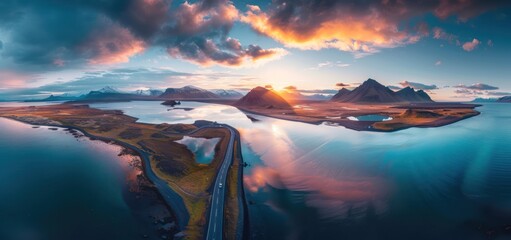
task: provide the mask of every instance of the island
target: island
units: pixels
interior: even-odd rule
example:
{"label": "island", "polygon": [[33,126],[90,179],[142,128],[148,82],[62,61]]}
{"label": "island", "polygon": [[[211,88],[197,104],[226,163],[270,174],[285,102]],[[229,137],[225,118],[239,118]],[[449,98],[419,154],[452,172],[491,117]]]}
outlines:
{"label": "island", "polygon": [[[90,138],[116,144],[131,150],[136,154],[140,155],[145,175],[159,191],[162,197],[169,206],[175,216],[180,229],[179,236],[191,239],[201,239],[205,237],[213,190],[218,187],[213,184],[221,168],[227,168],[225,179],[225,201],[224,222],[222,231],[225,236],[234,236],[239,235],[243,228],[242,213],[243,209],[241,175],[241,161],[240,139],[237,132],[225,126],[206,121],[198,121],[193,124],[151,124],[139,123],[136,118],[128,116],[117,110],[103,110],[95,109],[83,104],[59,104],[50,106],[6,107],[0,108],[0,116],[34,125],[40,125],[51,126],[52,129],[65,128],[75,131],[80,131]],[[186,136],[190,137],[210,139],[215,138],[220,139],[215,147],[214,159],[208,164],[197,163],[193,153],[184,145],[178,142]],[[224,156],[232,156],[232,165],[224,166]],[[228,146],[232,144],[232,153],[227,154]]]}
{"label": "island", "polygon": [[261,87],[254,88],[246,96],[231,104],[239,109],[247,113],[262,115],[285,120],[296,121],[313,124],[325,124],[344,127],[359,131],[367,131],[390,132],[415,127],[439,127],[481,114],[474,109],[481,105],[475,104],[449,103],[441,103],[432,101],[428,94],[421,90],[416,91],[408,87],[396,92],[372,79],[368,79],[361,85],[351,91],[343,88],[329,101],[288,101],[283,98],[275,91]]}

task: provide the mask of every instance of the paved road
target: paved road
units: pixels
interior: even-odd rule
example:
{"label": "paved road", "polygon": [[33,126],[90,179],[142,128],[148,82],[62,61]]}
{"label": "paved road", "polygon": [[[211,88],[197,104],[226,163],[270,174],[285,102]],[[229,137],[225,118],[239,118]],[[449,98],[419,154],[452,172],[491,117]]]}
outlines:
{"label": "paved road", "polygon": [[[224,213],[225,191],[227,175],[229,168],[232,163],[233,159],[234,145],[234,140],[236,136],[236,132],[228,125],[219,124],[215,127],[220,127],[229,129],[230,133],[230,138],[227,150],[225,155],[224,160],[218,172],[214,185],[212,198],[210,208],[209,218],[206,239],[209,240],[219,240],[223,239],[223,227]],[[222,187],[219,185],[222,184]]]}

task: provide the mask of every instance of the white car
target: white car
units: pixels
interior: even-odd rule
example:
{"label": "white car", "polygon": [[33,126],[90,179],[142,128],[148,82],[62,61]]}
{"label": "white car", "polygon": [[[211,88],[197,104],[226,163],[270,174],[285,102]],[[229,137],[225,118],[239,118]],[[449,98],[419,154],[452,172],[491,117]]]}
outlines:
{"label": "white car", "polygon": [[219,183],[219,188],[222,188],[223,186],[223,184],[221,183]]}

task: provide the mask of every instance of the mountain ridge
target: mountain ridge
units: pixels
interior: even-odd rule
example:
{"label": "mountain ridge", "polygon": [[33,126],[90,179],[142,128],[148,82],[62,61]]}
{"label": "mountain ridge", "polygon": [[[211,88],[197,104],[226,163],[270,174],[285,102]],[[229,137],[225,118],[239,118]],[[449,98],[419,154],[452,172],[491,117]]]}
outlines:
{"label": "mountain ridge", "polygon": [[343,88],[336,94],[331,98],[331,101],[341,102],[358,103],[387,103],[410,102],[434,102],[427,93],[422,90],[415,91],[413,88],[409,87],[404,88],[396,92],[385,86],[373,79],[370,78],[356,88],[350,91],[350,90]]}

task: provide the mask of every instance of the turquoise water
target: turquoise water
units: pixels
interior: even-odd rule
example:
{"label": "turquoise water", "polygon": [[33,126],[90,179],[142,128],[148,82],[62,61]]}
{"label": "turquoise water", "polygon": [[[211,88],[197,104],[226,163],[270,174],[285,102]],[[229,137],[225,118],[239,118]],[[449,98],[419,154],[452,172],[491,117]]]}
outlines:
{"label": "turquoise water", "polygon": [[227,123],[237,128],[241,132],[244,160],[250,165],[245,170],[244,183],[249,204],[251,239],[485,239],[490,238],[509,239],[511,219],[511,104],[487,104],[478,109],[482,115],[439,128],[413,128],[392,133],[360,132],[334,126],[305,124],[251,115],[260,121],[253,122],[236,108],[213,104],[183,102],[182,107],[195,108],[189,111],[169,111],[158,102],[128,102],[118,103],[92,104],[105,109],[120,109],[144,122],[156,123],[167,122],[182,122],[189,123],[202,119]]}
{"label": "turquoise water", "polygon": [[214,157],[215,151],[215,147],[220,139],[218,138],[207,139],[205,138],[198,138],[185,136],[182,140],[175,141],[181,144],[186,145],[189,150],[194,154],[195,160],[197,163],[204,164],[210,164]]}
{"label": "turquoise water", "polygon": [[130,199],[136,197],[127,190],[134,186],[139,170],[131,167],[132,156],[117,156],[122,148],[97,141],[92,141],[85,138],[77,138],[61,129],[54,131],[44,127],[34,129],[29,125],[2,118],[0,119],[0,239],[9,240],[125,239],[139,239],[146,234],[151,235],[152,223],[146,223],[147,214],[137,218],[137,209],[130,208]]}

